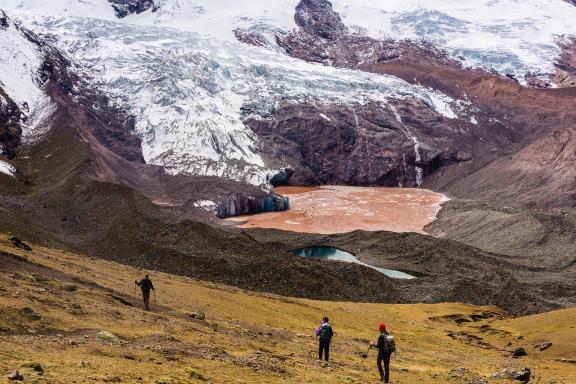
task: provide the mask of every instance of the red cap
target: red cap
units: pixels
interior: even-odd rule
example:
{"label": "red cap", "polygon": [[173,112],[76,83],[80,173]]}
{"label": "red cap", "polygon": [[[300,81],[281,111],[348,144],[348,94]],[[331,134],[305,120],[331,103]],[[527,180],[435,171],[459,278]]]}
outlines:
{"label": "red cap", "polygon": [[386,325],[384,323],[380,323],[379,326],[379,330],[382,331],[386,331]]}

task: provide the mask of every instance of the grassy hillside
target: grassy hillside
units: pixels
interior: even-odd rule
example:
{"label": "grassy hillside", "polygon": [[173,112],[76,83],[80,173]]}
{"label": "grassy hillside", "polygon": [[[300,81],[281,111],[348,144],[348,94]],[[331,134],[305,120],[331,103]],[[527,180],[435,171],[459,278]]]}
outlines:
{"label": "grassy hillside", "polygon": [[[500,369],[531,367],[534,383],[576,383],[576,353],[576,308],[515,319],[498,309],[454,303],[430,305],[397,305],[315,301],[252,293],[230,287],[205,283],[182,277],[152,272],[157,302],[151,313],[132,306],[135,279],[141,277],[145,271],[110,262],[32,245],[33,252],[16,248],[7,236],[0,236],[0,375],[5,376],[16,368],[24,375],[26,383],[77,383],[90,382],[161,383],[377,383],[373,351],[367,360],[362,358],[368,342],[377,336],[376,328],[379,322],[385,322],[397,338],[398,352],[393,358],[392,383],[454,383],[506,382],[490,377]],[[330,317],[336,333],[333,345],[333,362],[330,367],[321,367],[316,359],[316,342],[311,333],[324,314]],[[510,356],[516,347],[524,347],[529,355],[517,359]],[[546,341],[552,342],[551,348],[541,351],[533,346]],[[39,363],[45,373],[39,374],[31,363]]]}

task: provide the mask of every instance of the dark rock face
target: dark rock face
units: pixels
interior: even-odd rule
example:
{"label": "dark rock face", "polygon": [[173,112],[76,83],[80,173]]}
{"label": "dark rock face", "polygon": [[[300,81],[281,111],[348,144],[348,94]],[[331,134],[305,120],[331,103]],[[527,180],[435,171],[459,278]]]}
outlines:
{"label": "dark rock face", "polygon": [[235,36],[239,41],[250,45],[257,46],[261,47],[269,45],[266,39],[260,34],[243,29],[234,29]]}
{"label": "dark rock face", "polygon": [[342,21],[338,13],[333,11],[331,3],[325,0],[302,0],[296,8],[295,21],[300,28],[287,34],[277,36],[277,43],[291,56],[312,62],[317,62],[338,67],[356,68],[360,65],[393,61],[406,57],[417,59],[424,59],[437,65],[445,65],[457,68],[461,67],[458,63],[447,58],[445,54],[439,51],[429,44],[418,44],[408,41],[379,40],[351,33]]}
{"label": "dark rock face", "polygon": [[[16,155],[16,149],[20,143],[22,132],[21,123],[26,121],[26,111],[22,111],[12,99],[5,92],[0,85],[0,155],[4,155],[9,159],[13,159]],[[16,24],[13,24],[4,11],[0,10],[0,30],[7,31],[6,33],[13,33],[7,29],[13,27],[15,33],[20,33],[22,32]],[[24,104],[22,109],[27,109],[28,105]]]}
{"label": "dark rock face", "polygon": [[335,39],[347,33],[348,30],[337,13],[332,11],[332,6],[330,2],[325,0],[303,0],[296,6],[295,22],[302,30],[312,35],[327,39]]}
{"label": "dark rock face", "polygon": [[0,29],[5,30],[9,27],[8,18],[4,11],[0,10]]}
{"label": "dark rock face", "polygon": [[118,18],[122,18],[134,13],[138,14],[146,11],[152,9],[153,12],[157,10],[154,0],[109,0],[109,1],[114,9]]}
{"label": "dark rock face", "polygon": [[576,38],[570,37],[572,38],[567,38],[559,43],[562,53],[555,63],[556,69],[556,73],[552,80],[556,84],[560,87],[576,87]]}
{"label": "dark rock face", "polygon": [[290,181],[291,179],[294,175],[294,169],[290,167],[286,167],[286,168],[281,170],[277,173],[268,177],[269,179],[269,183],[274,187],[290,185]]}
{"label": "dark rock face", "polygon": [[290,184],[297,185],[332,184],[349,185],[366,185],[416,187],[421,183],[420,176],[430,175],[444,165],[471,160],[475,155],[469,148],[474,139],[469,140],[462,137],[452,138],[466,122],[451,122],[441,116],[418,100],[408,99],[395,101],[394,105],[403,122],[398,121],[390,106],[377,103],[344,107],[340,105],[287,103],[276,106],[267,117],[247,115],[244,121],[259,137],[262,142],[261,148],[267,163],[274,167],[289,163],[296,170]]}
{"label": "dark rock face", "polygon": [[[9,159],[13,159],[15,156],[15,150],[20,142],[22,131],[20,124],[20,122],[25,120],[25,115],[21,112],[17,106],[8,96],[3,94],[2,88],[0,86],[0,154],[2,154]],[[3,97],[6,101],[5,103],[1,102]]]}

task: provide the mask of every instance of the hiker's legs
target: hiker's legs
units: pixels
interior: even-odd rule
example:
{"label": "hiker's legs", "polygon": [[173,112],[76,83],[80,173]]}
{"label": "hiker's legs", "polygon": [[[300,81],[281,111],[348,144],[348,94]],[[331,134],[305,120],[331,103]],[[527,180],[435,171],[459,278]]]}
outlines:
{"label": "hiker's legs", "polygon": [[384,380],[385,376],[385,375],[384,371],[382,367],[383,355],[382,356],[379,352],[377,359],[377,366],[381,380]]}
{"label": "hiker's legs", "polygon": [[323,354],[324,356],[326,361],[328,362],[329,358],[329,345],[330,343],[326,341],[320,340],[319,345],[319,360],[322,360]]}
{"label": "hiker's legs", "polygon": [[149,310],[149,306],[150,292],[148,291],[143,291],[143,297],[144,305],[146,310]]}
{"label": "hiker's legs", "polygon": [[384,363],[385,373],[384,382],[387,383],[389,382],[389,377],[391,354],[391,352],[387,352],[389,353],[385,353],[384,358]]}

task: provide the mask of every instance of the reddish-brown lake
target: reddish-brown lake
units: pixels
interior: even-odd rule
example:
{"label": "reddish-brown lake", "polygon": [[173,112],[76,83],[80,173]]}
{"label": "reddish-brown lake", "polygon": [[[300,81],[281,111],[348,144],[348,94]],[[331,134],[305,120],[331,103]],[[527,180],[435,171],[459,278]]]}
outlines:
{"label": "reddish-brown lake", "polygon": [[322,234],[343,233],[358,230],[374,231],[383,230],[397,232],[424,232],[424,227],[434,220],[440,209],[440,204],[448,199],[445,195],[422,189],[380,188],[331,186],[317,188],[303,187],[287,187],[275,189],[278,194],[290,197],[290,211],[266,213],[256,215],[235,217],[226,219],[244,228],[273,228],[297,232],[318,233]]}

